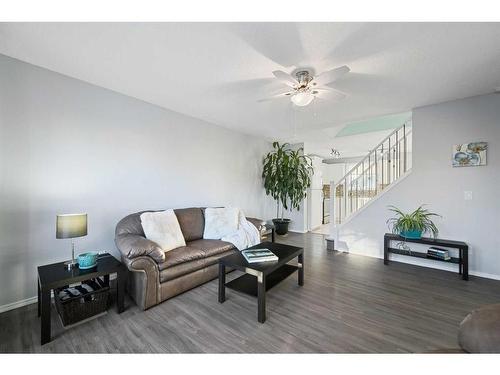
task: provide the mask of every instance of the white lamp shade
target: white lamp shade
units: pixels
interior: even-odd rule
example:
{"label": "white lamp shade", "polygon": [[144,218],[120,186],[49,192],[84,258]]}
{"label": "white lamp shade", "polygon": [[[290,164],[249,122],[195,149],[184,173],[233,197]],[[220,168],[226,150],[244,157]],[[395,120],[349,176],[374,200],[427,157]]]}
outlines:
{"label": "white lamp shade", "polygon": [[61,215],[57,215],[56,222],[56,238],[60,239],[67,238],[72,238],[79,237],[87,235],[87,214],[65,214]]}

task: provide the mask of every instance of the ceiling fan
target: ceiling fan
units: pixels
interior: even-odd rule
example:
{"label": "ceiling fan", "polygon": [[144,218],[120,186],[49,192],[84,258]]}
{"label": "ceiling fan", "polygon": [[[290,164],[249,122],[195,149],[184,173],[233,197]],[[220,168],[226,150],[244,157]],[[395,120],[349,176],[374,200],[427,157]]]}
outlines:
{"label": "ceiling fan", "polygon": [[349,72],[350,68],[346,65],[324,72],[315,77],[310,70],[304,69],[300,69],[295,72],[295,77],[289,74],[279,70],[273,71],[273,75],[279,80],[291,88],[288,92],[277,94],[268,99],[274,99],[286,97],[290,97],[292,102],[298,106],[306,106],[312,102],[315,97],[322,97],[323,95],[334,96],[334,100],[340,100],[346,97],[346,94],[338,90],[324,86],[335,81]]}

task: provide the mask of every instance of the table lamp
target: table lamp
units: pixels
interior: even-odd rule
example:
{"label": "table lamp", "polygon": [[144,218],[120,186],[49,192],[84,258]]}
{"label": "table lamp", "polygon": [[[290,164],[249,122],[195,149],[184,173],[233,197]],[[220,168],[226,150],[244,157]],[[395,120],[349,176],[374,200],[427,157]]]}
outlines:
{"label": "table lamp", "polygon": [[[63,214],[61,215],[57,215],[56,220],[56,238],[58,239],[75,238],[85,236],[87,235],[87,214]],[[68,270],[75,268],[77,264],[75,260],[74,247],[74,243],[71,239],[72,256],[70,261],[64,262]]]}

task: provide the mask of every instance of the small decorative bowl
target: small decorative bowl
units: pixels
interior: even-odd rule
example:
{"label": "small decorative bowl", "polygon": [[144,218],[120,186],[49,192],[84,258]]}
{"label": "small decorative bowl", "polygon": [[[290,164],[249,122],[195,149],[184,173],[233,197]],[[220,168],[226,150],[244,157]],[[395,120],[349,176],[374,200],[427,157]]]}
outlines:
{"label": "small decorative bowl", "polygon": [[96,252],[87,252],[79,255],[78,254],[77,261],[80,269],[89,269],[95,267],[97,264],[98,253]]}

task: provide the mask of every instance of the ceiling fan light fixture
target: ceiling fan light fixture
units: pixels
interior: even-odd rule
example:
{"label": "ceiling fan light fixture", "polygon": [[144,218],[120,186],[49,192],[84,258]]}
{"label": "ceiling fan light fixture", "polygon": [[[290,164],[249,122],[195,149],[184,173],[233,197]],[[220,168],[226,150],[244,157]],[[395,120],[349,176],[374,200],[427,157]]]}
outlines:
{"label": "ceiling fan light fixture", "polygon": [[326,91],[334,94],[334,100],[340,100],[346,97],[346,94],[334,89],[330,87],[321,87],[336,81],[336,80],[350,72],[350,68],[346,65],[327,71],[315,76],[311,69],[299,69],[291,74],[280,70],[276,70],[272,72],[275,77],[290,88],[288,92],[276,95],[270,98],[283,98],[289,96],[293,104],[302,107],[309,105],[314,99],[318,95]]}
{"label": "ceiling fan light fixture", "polygon": [[310,104],[313,100],[314,99],[314,95],[312,93],[308,92],[299,92],[297,93],[291,97],[291,100],[295,105],[300,106],[306,106]]}

